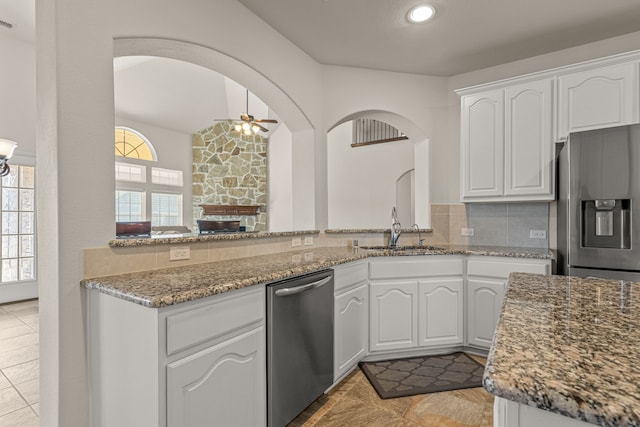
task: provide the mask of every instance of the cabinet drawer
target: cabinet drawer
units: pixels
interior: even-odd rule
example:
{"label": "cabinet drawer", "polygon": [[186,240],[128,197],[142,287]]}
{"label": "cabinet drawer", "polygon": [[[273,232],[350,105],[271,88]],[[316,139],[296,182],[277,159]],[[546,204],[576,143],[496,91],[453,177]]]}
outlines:
{"label": "cabinet drawer", "polygon": [[175,314],[166,317],[167,355],[169,356],[192,346],[205,342],[247,326],[264,320],[265,302],[265,296],[264,287],[260,287],[254,291],[235,297],[231,296],[220,301],[215,301],[208,304]]}
{"label": "cabinet drawer", "polygon": [[392,279],[414,277],[426,277],[456,275],[463,275],[463,257],[446,257],[438,256],[433,258],[419,257],[409,257],[412,259],[398,259],[375,261],[370,262],[370,279]]}
{"label": "cabinet drawer", "polygon": [[500,278],[507,279],[510,273],[515,272],[538,274],[549,274],[549,261],[530,262],[524,261],[481,260],[477,259],[469,259],[467,263],[467,276],[479,276]]}
{"label": "cabinet drawer", "polygon": [[335,292],[359,283],[366,282],[368,278],[367,263],[357,262],[359,263],[354,265],[346,264],[348,265],[334,267],[334,290]]}

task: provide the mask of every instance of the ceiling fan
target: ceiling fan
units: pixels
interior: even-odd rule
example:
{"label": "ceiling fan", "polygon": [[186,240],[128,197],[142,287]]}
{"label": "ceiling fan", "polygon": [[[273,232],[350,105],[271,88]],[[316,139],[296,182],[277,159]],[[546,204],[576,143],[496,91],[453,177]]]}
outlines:
{"label": "ceiling fan", "polygon": [[[246,135],[256,134],[260,131],[264,132],[268,132],[268,129],[259,123],[278,123],[278,121],[274,119],[257,119],[252,115],[248,114],[248,88],[246,91],[246,113],[240,113],[240,123],[236,123],[234,126],[234,130],[243,134]],[[216,119],[221,121],[228,120],[237,120],[235,119]]]}

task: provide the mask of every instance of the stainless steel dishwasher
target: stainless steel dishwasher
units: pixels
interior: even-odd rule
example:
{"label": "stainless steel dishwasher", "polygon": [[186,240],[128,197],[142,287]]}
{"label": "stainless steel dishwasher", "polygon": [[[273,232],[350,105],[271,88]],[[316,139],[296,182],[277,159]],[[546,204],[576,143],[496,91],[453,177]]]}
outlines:
{"label": "stainless steel dishwasher", "polygon": [[267,286],[267,415],[269,427],[280,427],[286,425],[332,385],[333,379],[333,337],[334,297],[333,270],[327,270],[277,282]]}

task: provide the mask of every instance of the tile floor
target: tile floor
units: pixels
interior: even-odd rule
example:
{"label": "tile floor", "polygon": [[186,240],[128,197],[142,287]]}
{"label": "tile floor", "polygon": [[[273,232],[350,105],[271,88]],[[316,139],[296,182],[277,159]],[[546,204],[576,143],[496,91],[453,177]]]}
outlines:
{"label": "tile floor", "polygon": [[39,329],[38,299],[14,303],[0,304],[0,426],[5,427],[37,427],[39,423]]}
{"label": "tile floor", "polygon": [[[481,388],[477,388],[381,400],[362,372],[357,368],[352,373],[327,395],[318,399],[287,427],[391,427],[493,427],[493,396]],[[469,355],[484,364],[486,360],[478,356]]]}

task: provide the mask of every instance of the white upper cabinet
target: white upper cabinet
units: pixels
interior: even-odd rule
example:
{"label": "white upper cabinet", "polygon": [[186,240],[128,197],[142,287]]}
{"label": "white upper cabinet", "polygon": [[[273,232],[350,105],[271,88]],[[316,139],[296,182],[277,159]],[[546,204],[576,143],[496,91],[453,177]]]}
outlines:
{"label": "white upper cabinet", "polygon": [[553,196],[553,164],[552,160],[553,144],[553,79],[547,79],[505,88],[505,184],[504,193],[506,197],[512,196],[535,200],[543,199],[550,200]]}
{"label": "white upper cabinet", "polygon": [[462,197],[464,201],[475,198],[499,197],[503,195],[504,182],[503,175],[504,151],[504,95],[501,89],[463,97],[462,104],[461,138],[462,174]]}
{"label": "white upper cabinet", "polygon": [[555,196],[554,143],[564,139],[572,132],[631,124],[640,122],[640,51],[577,64],[459,90],[461,98],[461,202],[552,201]]}
{"label": "white upper cabinet", "polygon": [[634,62],[620,64],[597,68],[570,74],[559,77],[559,123],[558,134],[560,138],[566,137],[572,132],[630,124],[639,122],[638,101],[639,96],[638,79],[638,64]]}
{"label": "white upper cabinet", "polygon": [[552,158],[553,142],[553,79],[544,79],[471,95],[463,96],[461,117],[462,201],[467,202],[545,200],[552,200],[554,195]]}

